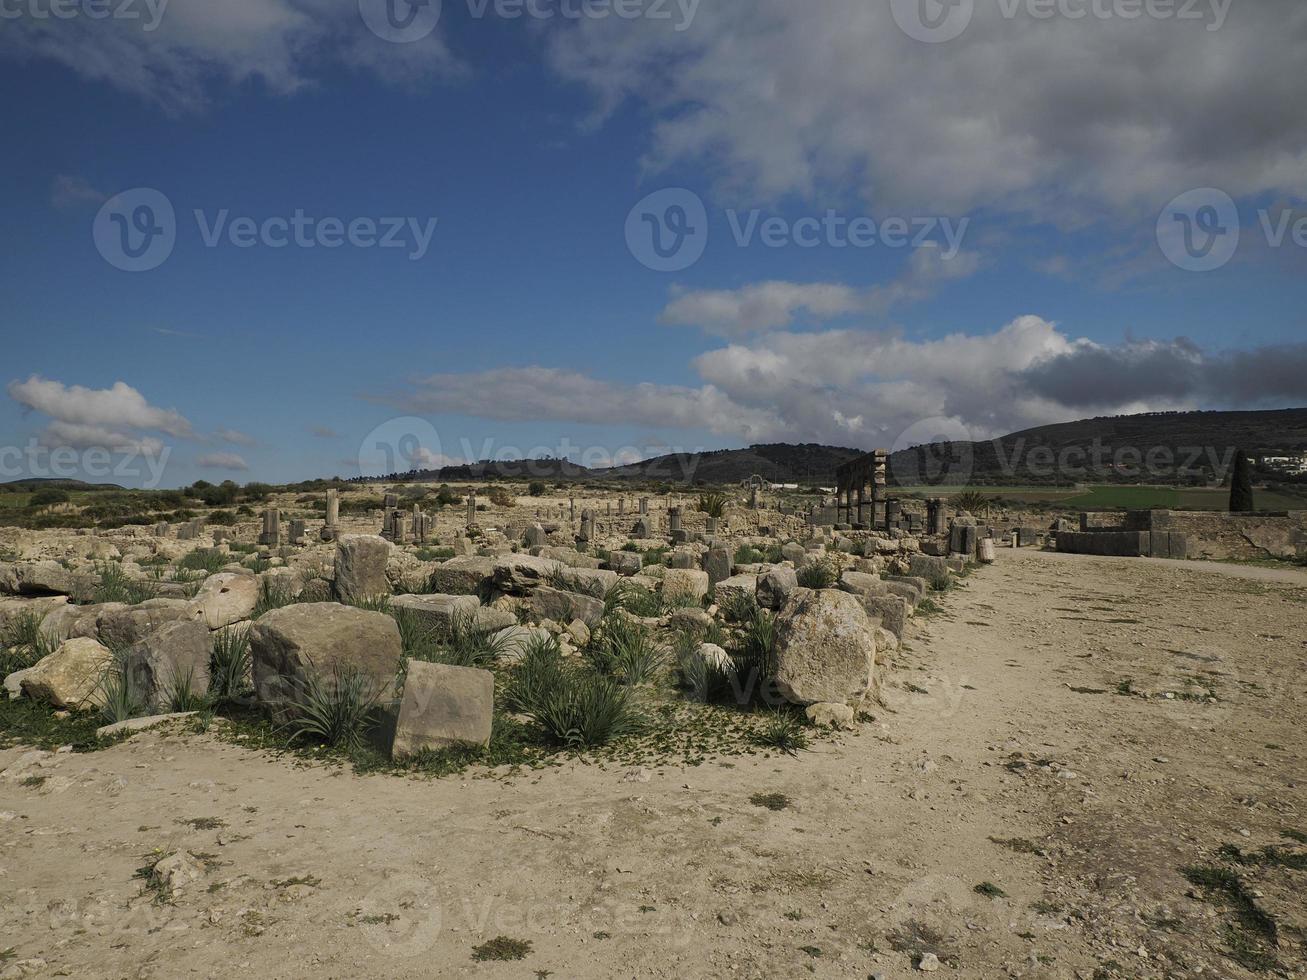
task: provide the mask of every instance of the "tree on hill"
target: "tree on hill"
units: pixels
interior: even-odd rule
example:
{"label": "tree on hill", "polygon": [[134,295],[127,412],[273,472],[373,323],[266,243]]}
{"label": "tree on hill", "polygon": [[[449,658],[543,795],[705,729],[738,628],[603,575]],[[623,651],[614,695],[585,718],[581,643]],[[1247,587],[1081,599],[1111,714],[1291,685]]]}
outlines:
{"label": "tree on hill", "polygon": [[1241,450],[1236,453],[1233,465],[1229,509],[1231,513],[1246,513],[1255,511],[1253,495],[1251,463],[1247,455]]}

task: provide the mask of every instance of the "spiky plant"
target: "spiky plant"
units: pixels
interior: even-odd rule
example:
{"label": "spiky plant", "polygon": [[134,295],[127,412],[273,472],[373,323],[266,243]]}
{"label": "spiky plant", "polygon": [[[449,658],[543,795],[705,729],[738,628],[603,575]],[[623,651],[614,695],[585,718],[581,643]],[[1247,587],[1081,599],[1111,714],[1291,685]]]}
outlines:
{"label": "spiky plant", "polygon": [[166,693],[166,703],[169,711],[178,713],[199,711],[208,705],[208,699],[204,692],[196,691],[193,667],[187,669],[174,675]]}
{"label": "spiky plant", "polygon": [[789,755],[797,755],[797,752],[807,748],[809,743],[803,722],[795,715],[788,711],[775,711],[770,713],[753,734],[752,739],[759,746],[775,749]]}
{"label": "spiky plant", "polygon": [[100,714],[107,724],[115,724],[143,715],[146,709],[128,670],[125,650],[114,649],[112,660],[106,668],[100,679],[98,686],[101,701]]}
{"label": "spiky plant", "polygon": [[114,602],[135,605],[157,596],[157,590],[154,584],[129,577],[120,565],[108,562],[96,564],[96,571],[99,580],[97,585],[92,589],[90,597],[95,604]]}
{"label": "spiky plant", "polygon": [[504,690],[504,704],[509,710],[530,714],[540,711],[550,696],[565,683],[564,673],[567,669],[563,663],[559,644],[555,638],[536,635],[528,642],[521,658],[512,671]]}
{"label": "spiky plant", "polygon": [[190,571],[201,571],[207,574],[215,574],[230,562],[230,556],[214,548],[201,548],[192,551],[182,557],[178,563],[178,568]]}
{"label": "spiky plant", "polygon": [[728,505],[728,499],[724,493],[713,491],[699,495],[698,510],[711,518],[720,518],[724,516]]}
{"label": "spiky plant", "polygon": [[309,673],[302,684],[295,701],[286,705],[292,717],[282,727],[289,741],[308,740],[347,750],[357,749],[364,743],[368,730],[372,727],[380,693],[375,682],[357,668],[336,665],[329,674],[315,671]]}
{"label": "spiky plant", "polygon": [[551,741],[575,749],[596,747],[618,738],[638,733],[643,728],[644,720],[633,694],[634,689],[592,672],[572,669],[563,671],[558,685],[545,696],[541,705],[529,713]]}
{"label": "spiky plant", "polygon": [[797,573],[797,580],[800,587],[811,589],[832,589],[839,580],[839,571],[832,561],[823,558],[810,561],[799,569]]}
{"label": "spiky plant", "polygon": [[56,650],[59,644],[55,636],[42,629],[42,617],[28,609],[9,621],[0,633],[0,676],[6,676],[10,673],[30,667]]}
{"label": "spiky plant", "polygon": [[209,694],[215,702],[221,704],[239,701],[249,693],[252,658],[248,630],[229,626],[214,633],[211,653]]}
{"label": "spiky plant", "polygon": [[954,496],[951,501],[959,511],[966,511],[974,515],[979,516],[988,514],[992,505],[991,499],[982,492],[977,490],[966,490]]}
{"label": "spiky plant", "polygon": [[605,652],[608,672],[629,685],[643,684],[651,680],[666,663],[666,653],[645,626],[620,616],[614,616],[604,622],[601,630],[600,645]]}

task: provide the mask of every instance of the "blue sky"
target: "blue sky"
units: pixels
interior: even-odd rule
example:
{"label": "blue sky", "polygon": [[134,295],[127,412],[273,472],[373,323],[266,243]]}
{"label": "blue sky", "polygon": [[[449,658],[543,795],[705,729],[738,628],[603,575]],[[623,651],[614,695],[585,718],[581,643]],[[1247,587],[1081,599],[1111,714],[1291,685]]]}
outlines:
{"label": "blue sky", "polygon": [[[0,202],[8,247],[0,275],[6,358],[0,409],[4,478],[46,474],[30,446],[63,447],[80,468],[98,447],[124,465],[105,479],[134,484],[356,475],[379,438],[409,452],[416,463],[559,450],[590,464],[677,448],[722,448],[769,440],[897,447],[935,435],[986,437],[1044,422],[1158,408],[1277,407],[1306,404],[1307,111],[1296,87],[1307,65],[1307,12],[1290,2],[1207,8],[1207,20],[1101,17],[999,15],[977,6],[956,38],[920,40],[900,3],[704,1],[660,20],[661,0],[645,0],[639,18],[555,17],[510,19],[447,0],[431,33],[404,45],[377,37],[362,14],[374,0],[170,0],[151,32],[138,19],[42,18],[43,2],[22,0],[0,24],[0,84],[9,95]],[[256,231],[250,248],[203,236],[216,221],[291,219],[297,212],[316,222],[402,219],[404,247],[274,247]],[[123,271],[115,222],[132,220],[142,187],[163,196],[176,213],[172,251],[149,271]],[[824,219],[928,231],[917,243],[852,246],[818,231],[812,247],[737,242],[733,230],[753,217],[778,226],[819,229]],[[654,223],[674,243],[668,201],[702,201],[708,234],[701,258],[671,272],[646,267]],[[1214,250],[1176,251],[1186,220],[1217,231]],[[167,457],[159,471],[124,461],[137,450]],[[693,196],[657,197],[626,229],[636,203],[670,187]],[[412,232],[436,220],[428,248]],[[1226,256],[1234,213],[1242,233]],[[1277,246],[1262,227],[1286,230]]]}

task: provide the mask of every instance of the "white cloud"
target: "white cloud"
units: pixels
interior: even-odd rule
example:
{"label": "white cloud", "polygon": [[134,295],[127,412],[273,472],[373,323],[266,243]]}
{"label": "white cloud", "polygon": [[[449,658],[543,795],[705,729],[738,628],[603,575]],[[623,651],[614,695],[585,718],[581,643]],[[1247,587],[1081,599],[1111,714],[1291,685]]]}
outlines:
{"label": "white cloud", "polygon": [[373,72],[389,82],[411,82],[434,76],[459,75],[463,69],[447,47],[439,30],[412,44],[392,44],[372,34],[361,19],[358,0],[172,0],[164,5],[153,30],[149,10],[161,8],[160,0],[142,1],[131,6],[143,15],[138,19],[25,17],[5,21],[0,36],[0,57],[55,60],[86,78],[122,89],[172,111],[193,111],[207,104],[216,83],[236,87],[254,82],[276,95],[288,95],[312,84],[325,66],[336,63]]}
{"label": "white cloud", "polygon": [[215,431],[214,437],[221,441],[234,445],[250,447],[257,445],[257,440],[252,436],[243,432],[226,428],[222,428]]}
{"label": "white cloud", "polygon": [[678,34],[656,23],[587,20],[551,34],[550,61],[559,74],[590,86],[601,115],[629,98],[654,117],[645,168],[653,173],[688,163],[704,163],[718,176],[722,192],[772,201],[793,193],[819,200],[853,187],[881,213],[963,213],[982,207],[1021,212],[1064,226],[1098,219],[1103,210],[1156,213],[1172,196],[1191,187],[1213,185],[1243,197],[1271,191],[1307,196],[1307,104],[1300,85],[1307,56],[1307,6],[1296,0],[1237,3],[1218,30],[1207,20],[1002,17],[1002,4],[979,0],[969,29],[954,42],[932,45],[911,40],[895,24],[888,1],[826,0],[818,8],[791,0],[721,0],[700,6],[691,29]]}
{"label": "white cloud", "polygon": [[839,283],[802,283],[771,281],[752,284],[733,290],[702,290],[678,293],[659,317],[664,324],[696,326],[712,334],[732,336],[790,326],[801,312],[814,322],[857,313],[880,314],[899,304],[920,301],[930,296],[941,283],[971,276],[981,265],[976,253],[965,252],[946,259],[940,247],[928,246],[914,250],[901,273],[889,283],[862,289]]}
{"label": "white cloud", "polygon": [[549,421],[612,426],[655,426],[708,431],[736,442],[815,442],[869,448],[894,446],[904,433],[968,434],[981,440],[1040,425],[1102,414],[1210,407],[1268,407],[1307,400],[1307,345],[1228,352],[1205,352],[1188,341],[1132,343],[1109,347],[1067,335],[1052,322],[1025,315],[986,335],[956,333],[933,339],[912,339],[890,331],[846,330],[771,333],[703,353],[690,362],[701,383],[696,387],[649,384],[624,385],[550,367],[507,368],[464,375],[442,374],[418,381],[407,394],[381,398],[413,413],[461,415],[508,421]]}
{"label": "white cloud", "polygon": [[247,471],[249,467],[246,461],[239,455],[232,453],[212,453],[199,456],[196,461],[197,465],[202,468],[236,471]]}
{"label": "white cloud", "polygon": [[121,381],[106,389],[90,389],[79,385],[69,386],[34,375],[23,381],[12,381],[7,387],[8,394],[23,406],[40,412],[60,422],[107,427],[111,426],[156,431],[179,437],[193,437],[192,424],[175,409],[164,409],[150,405],[139,391]]}

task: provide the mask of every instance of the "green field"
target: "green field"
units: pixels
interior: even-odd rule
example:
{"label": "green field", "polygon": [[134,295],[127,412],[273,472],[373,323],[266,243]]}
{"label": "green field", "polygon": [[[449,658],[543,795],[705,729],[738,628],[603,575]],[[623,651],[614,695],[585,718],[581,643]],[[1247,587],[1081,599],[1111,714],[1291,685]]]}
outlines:
{"label": "green field", "polygon": [[[900,488],[899,492],[923,496],[939,496],[950,497],[969,490],[979,492],[988,497],[1029,504],[1047,504],[1074,510],[1197,510],[1224,511],[1228,508],[1229,490],[1222,488],[1182,488],[1155,486],[1096,485],[1071,488],[1008,487]],[[1272,492],[1262,489],[1253,494],[1258,511],[1307,510],[1307,490],[1300,496]]]}

